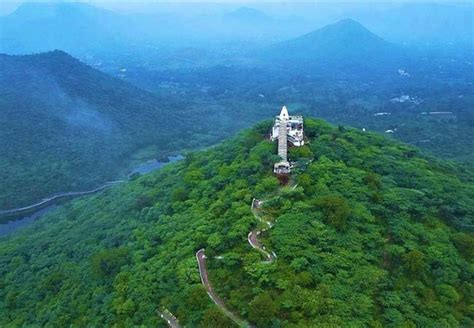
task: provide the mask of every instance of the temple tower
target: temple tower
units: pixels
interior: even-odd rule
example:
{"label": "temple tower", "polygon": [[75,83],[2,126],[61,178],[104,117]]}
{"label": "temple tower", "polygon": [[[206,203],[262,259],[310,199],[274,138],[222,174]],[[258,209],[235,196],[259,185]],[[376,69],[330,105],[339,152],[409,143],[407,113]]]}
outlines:
{"label": "temple tower", "polygon": [[303,116],[290,116],[286,107],[287,106],[283,106],[280,113],[276,118],[272,130],[272,140],[278,139],[278,154],[282,160],[274,165],[274,173],[279,174],[289,174],[291,171],[291,166],[287,159],[288,143],[294,146],[300,146],[304,145],[303,134]]}
{"label": "temple tower", "polygon": [[[274,173],[281,174],[286,174],[290,173],[290,165],[287,159],[288,144],[287,137],[287,132],[288,112],[284,106],[280,115],[280,125],[278,128],[278,154],[282,160],[274,165]],[[286,116],[284,115],[284,111],[286,112]]]}
{"label": "temple tower", "polygon": [[286,126],[287,124],[287,120],[288,119],[284,118],[280,120],[280,124],[278,132],[278,154],[282,159],[283,161],[287,161],[287,151],[288,147],[287,138],[287,130]]}

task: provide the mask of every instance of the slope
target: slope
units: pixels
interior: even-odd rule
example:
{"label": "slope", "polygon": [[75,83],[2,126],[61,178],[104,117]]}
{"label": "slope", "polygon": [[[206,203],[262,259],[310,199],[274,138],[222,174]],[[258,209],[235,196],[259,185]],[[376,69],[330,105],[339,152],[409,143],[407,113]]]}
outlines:
{"label": "slope", "polygon": [[[186,131],[191,127],[179,119],[181,111],[174,108],[182,107],[168,99],[165,105],[161,99],[126,83],[93,69],[61,51],[28,56],[14,56],[0,55],[0,159],[0,208],[5,209],[27,204],[56,192],[80,190],[94,187],[105,181],[116,177],[119,170],[123,169],[132,152],[150,145],[156,145],[158,155],[177,149],[184,145],[185,137],[178,140],[169,129],[171,123],[179,132]],[[192,116],[188,122],[192,125]]]}
{"label": "slope", "polygon": [[336,65],[355,65],[373,66],[379,63],[388,63],[401,58],[402,54],[401,50],[396,46],[386,41],[369,31],[359,23],[350,19],[345,19],[296,38],[281,42],[269,47],[263,52],[262,57],[266,60],[272,60],[277,62],[290,63],[294,65],[306,65],[310,64],[321,65],[327,64]]}
{"label": "slope", "polygon": [[[341,127],[335,128],[322,121],[307,119],[304,124],[310,146],[290,150],[290,157],[301,165],[293,172],[298,188],[280,187],[271,172],[277,146],[264,138],[271,124],[264,123],[213,149],[189,155],[184,161],[88,199],[77,200],[51,213],[25,230],[0,241],[0,301],[0,325],[49,325],[56,326],[165,325],[155,312],[164,305],[183,325],[197,327],[229,327],[233,326],[212,303],[201,284],[195,252],[205,247],[210,281],[229,309],[259,327],[341,326],[415,326],[473,326],[468,310],[473,298],[469,291],[472,279],[474,196],[473,175],[452,164],[421,156],[416,148],[388,140],[380,136]],[[259,224],[249,208],[253,197],[267,200],[262,204],[263,218],[273,220],[273,228],[262,234],[262,243],[279,254],[275,262],[265,263],[263,256],[248,244],[247,234]]]}

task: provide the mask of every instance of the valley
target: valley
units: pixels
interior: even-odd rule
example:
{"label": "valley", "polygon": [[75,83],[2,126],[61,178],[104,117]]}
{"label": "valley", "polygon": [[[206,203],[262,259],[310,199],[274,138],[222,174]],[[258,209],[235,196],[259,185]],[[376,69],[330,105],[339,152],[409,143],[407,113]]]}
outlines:
{"label": "valley", "polygon": [[[75,198],[93,194],[100,192],[105,189],[112,187],[117,184],[125,182],[126,180],[109,181],[101,186],[92,190],[86,191],[67,192],[46,198],[37,203],[25,207],[0,211],[0,236],[10,234],[19,229],[40,218],[50,210],[55,208],[59,204],[63,203]],[[135,167],[131,171],[128,175],[128,179],[133,179],[142,174],[149,173],[159,169],[166,165],[170,164],[183,159],[181,155],[176,156],[170,156],[166,162],[160,162],[156,160],[150,160]]]}
{"label": "valley", "polygon": [[[121,178],[126,174],[135,154],[141,149],[154,148],[147,158],[159,158],[216,143],[224,134],[225,126],[206,135],[202,134],[208,127],[194,124],[200,114],[173,100],[161,98],[93,69],[61,51],[38,55],[24,56],[0,56],[1,98],[1,122],[11,122],[10,129],[0,129],[0,150],[5,156],[0,157],[0,176],[3,182],[0,188],[0,209],[6,209],[24,206],[57,193],[79,190],[93,189],[104,182]],[[216,118],[209,120],[208,125],[217,125]],[[168,126],[173,126],[174,132],[166,131]],[[180,116],[187,116],[187,121],[180,120]],[[226,135],[238,129],[238,125]],[[20,154],[15,149],[24,149]]]}

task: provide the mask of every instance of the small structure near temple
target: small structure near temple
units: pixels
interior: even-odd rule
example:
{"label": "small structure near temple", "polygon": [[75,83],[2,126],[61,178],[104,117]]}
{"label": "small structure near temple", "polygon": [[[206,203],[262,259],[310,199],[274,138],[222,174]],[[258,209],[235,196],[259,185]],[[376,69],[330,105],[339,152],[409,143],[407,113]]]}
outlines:
{"label": "small structure near temple", "polygon": [[274,164],[274,173],[281,175],[288,175],[291,171],[291,166],[287,158],[288,144],[299,147],[304,145],[303,122],[303,116],[290,116],[286,107],[287,106],[283,106],[280,115],[276,116],[272,130],[271,137],[272,141],[278,139],[278,155],[282,158],[280,162]]}

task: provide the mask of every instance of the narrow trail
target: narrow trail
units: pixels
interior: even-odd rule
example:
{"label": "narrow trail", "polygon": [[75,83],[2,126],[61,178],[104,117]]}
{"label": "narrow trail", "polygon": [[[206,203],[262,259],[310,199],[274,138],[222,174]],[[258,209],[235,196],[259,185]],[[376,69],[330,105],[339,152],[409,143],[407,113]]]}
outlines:
{"label": "narrow trail", "polygon": [[225,305],[225,304],[214,291],[208,277],[208,274],[206,266],[206,258],[204,249],[200,249],[196,254],[202,284],[206,289],[208,295],[215,304],[234,322],[241,327],[253,327],[243,319],[229,310]]}
{"label": "narrow trail", "polygon": [[[241,327],[252,327],[251,325],[239,316],[229,310],[221,298],[215,293],[209,280],[206,264],[206,257],[204,248],[196,252],[196,257],[198,264],[201,281],[206,290],[208,295],[211,299],[224,313],[227,316],[234,322]],[[273,227],[272,223],[261,218],[257,211],[264,202],[253,198],[250,209],[256,219],[260,222],[265,223],[267,227],[263,229],[255,229],[249,232],[247,239],[251,247],[257,250],[267,258],[264,262],[269,264],[273,262],[278,258],[274,251],[269,252],[259,239],[258,239],[262,232],[265,232]]]}
{"label": "narrow trail", "polygon": [[273,226],[271,222],[263,220],[258,213],[258,209],[264,201],[259,200],[254,198],[251,204],[251,211],[256,219],[261,222],[266,223],[267,227],[263,229],[256,229],[249,232],[248,237],[248,241],[252,248],[256,249],[266,257],[265,263],[272,263],[277,257],[273,251],[270,253],[258,238],[262,233],[272,228]]}
{"label": "narrow trail", "polygon": [[160,311],[160,310],[157,311],[161,318],[166,321],[169,327],[174,328],[181,328],[181,326],[179,324],[178,320],[170,311],[165,308],[164,309]]}

